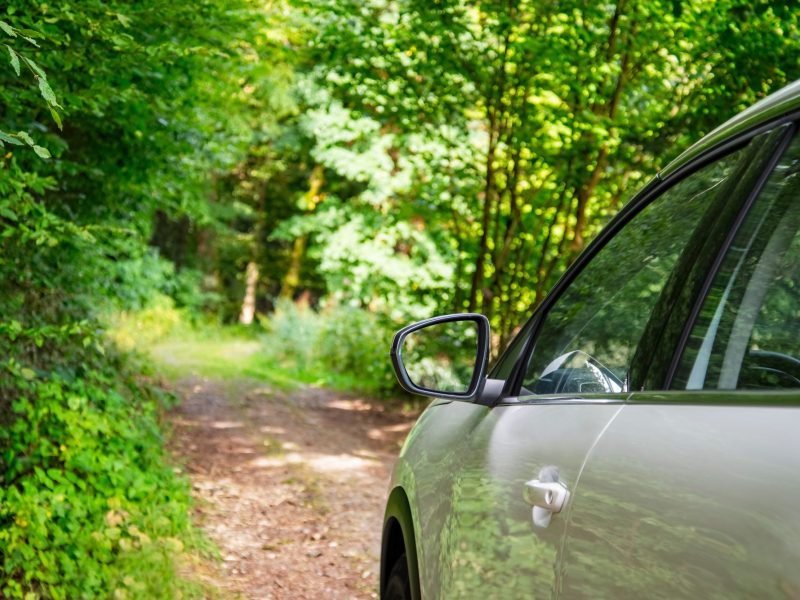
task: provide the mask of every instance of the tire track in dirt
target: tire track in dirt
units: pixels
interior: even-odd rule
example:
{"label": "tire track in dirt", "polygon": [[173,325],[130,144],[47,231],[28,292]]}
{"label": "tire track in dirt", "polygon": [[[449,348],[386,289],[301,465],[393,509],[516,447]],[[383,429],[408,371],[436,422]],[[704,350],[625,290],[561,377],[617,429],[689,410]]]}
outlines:
{"label": "tire track in dirt", "polygon": [[227,598],[376,598],[382,513],[391,465],[415,416],[387,409],[385,404],[326,390],[307,388],[291,392],[277,391],[256,381],[240,380],[234,382],[191,377],[176,384],[182,402],[170,417],[175,429],[171,449],[188,471],[196,503],[195,521],[216,544],[223,559],[220,566],[208,565],[195,573]]}

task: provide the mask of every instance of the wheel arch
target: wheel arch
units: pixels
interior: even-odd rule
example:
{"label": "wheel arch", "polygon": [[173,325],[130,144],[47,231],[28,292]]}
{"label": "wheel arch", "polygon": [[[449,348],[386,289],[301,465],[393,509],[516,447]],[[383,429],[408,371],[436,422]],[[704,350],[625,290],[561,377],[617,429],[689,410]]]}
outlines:
{"label": "wheel arch", "polygon": [[380,574],[380,593],[383,598],[389,574],[395,561],[405,552],[410,582],[410,587],[413,600],[421,600],[416,540],[412,515],[408,498],[403,488],[398,486],[391,491],[387,504],[383,522]]}

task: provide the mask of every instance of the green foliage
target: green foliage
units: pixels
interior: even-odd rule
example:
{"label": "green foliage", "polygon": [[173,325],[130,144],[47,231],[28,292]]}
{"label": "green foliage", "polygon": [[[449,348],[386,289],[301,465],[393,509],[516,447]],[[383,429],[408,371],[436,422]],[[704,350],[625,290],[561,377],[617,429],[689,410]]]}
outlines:
{"label": "green foliage", "polygon": [[367,390],[382,394],[396,392],[396,382],[388,360],[388,351],[394,331],[371,312],[348,306],[337,306],[322,311],[320,315],[322,323],[315,346],[317,362],[326,370],[339,375],[353,377],[353,388]]}
{"label": "green foliage", "polygon": [[[10,598],[25,597],[29,593],[48,598],[101,597],[171,597],[188,588],[176,575],[186,546],[197,546],[188,518],[189,486],[165,463],[158,420],[160,412],[173,400],[156,388],[137,381],[125,363],[125,356],[103,354],[90,337],[79,336],[70,343],[68,331],[55,338],[63,345],[68,345],[81,362],[63,363],[53,371],[12,359],[3,362],[0,394],[11,401],[9,419],[0,430],[0,548],[0,594]],[[31,332],[12,327],[4,332],[4,340],[23,341]]]}
{"label": "green foliage", "polygon": [[[59,104],[53,91],[48,82],[46,73],[31,59],[11,45],[19,40],[23,40],[33,47],[40,47],[33,37],[42,37],[37,31],[16,28],[4,21],[0,20],[0,30],[9,38],[4,45],[8,52],[10,59],[10,64],[18,79],[21,75],[21,63],[30,71],[53,119],[59,128],[63,127],[61,117],[57,109],[62,108]],[[13,145],[21,145],[25,144],[31,147],[40,158],[47,159],[51,156],[49,151],[45,148],[36,144],[29,134],[24,131],[20,131],[16,134],[11,134],[0,131],[0,148],[4,147],[6,143]]]}
{"label": "green foliage", "polygon": [[388,359],[388,350],[394,330],[370,312],[355,307],[331,305],[318,312],[307,306],[284,301],[279,303],[275,312],[264,324],[267,330],[262,340],[262,347],[268,361],[276,363],[284,370],[295,373],[303,380],[320,385],[360,390],[382,395],[396,391],[396,384]]}
{"label": "green foliage", "polygon": [[155,297],[145,306],[136,310],[124,310],[113,313],[106,320],[109,326],[109,335],[118,348],[129,351],[141,351],[169,336],[174,336],[186,328],[184,313],[175,307],[175,302],[168,296],[161,295]]}
{"label": "green foliage", "polygon": [[198,307],[209,299],[198,287],[198,273],[163,260],[147,246],[157,213],[208,219],[206,187],[210,171],[230,168],[253,133],[225,111],[250,104],[242,89],[257,60],[252,50],[261,22],[256,3],[204,1],[187,5],[148,1],[133,3],[100,1],[52,3],[11,0],[0,7],[0,39],[10,65],[0,71],[0,307],[0,596],[13,598],[176,597],[192,591],[177,575],[185,545],[196,545],[189,521],[189,491],[165,459],[158,417],[168,398],[135,378],[137,366],[118,353],[101,332],[102,317],[111,310],[145,307],[154,293],[171,292],[182,305]]}
{"label": "green foliage", "polygon": [[216,295],[215,313],[225,321],[238,320],[246,293],[247,265],[258,267],[253,303],[261,314],[273,311],[276,299],[304,298],[316,306],[329,300],[370,310],[380,319],[402,321],[451,311],[476,310],[489,315],[502,346],[585,245],[641,184],[689,143],[739,109],[800,75],[796,40],[800,35],[797,14],[781,4],[763,2],[675,3],[670,0],[602,2],[421,2],[414,0],[301,0],[267,8],[271,37],[267,47],[278,66],[251,72],[253,90],[272,88],[236,114],[257,132],[238,164],[212,180],[207,224],[187,225],[175,221],[153,240],[166,257],[204,273],[203,284]]}
{"label": "green foliage", "polygon": [[[309,62],[299,91],[307,108],[301,119],[304,133],[313,140],[311,157],[329,169],[326,204],[345,204],[349,212],[340,222],[341,237],[323,231],[313,239],[321,255],[342,253],[340,241],[357,248],[359,238],[379,238],[383,230],[371,213],[389,216],[387,227],[417,226],[418,238],[394,245],[391,252],[398,261],[428,240],[451,270],[436,290],[424,285],[409,292],[409,284],[385,258],[368,263],[381,253],[366,247],[349,266],[366,271],[374,282],[389,274],[389,287],[368,288],[366,293],[395,307],[418,303],[422,312],[474,309],[486,313],[504,341],[542,298],[561,272],[632,192],[689,143],[754,100],[800,76],[797,44],[800,28],[797,13],[784,3],[728,1],[711,3],[633,0],[614,2],[454,2],[314,0],[295,3],[309,16]],[[326,278],[327,289],[334,294],[352,294],[350,280]]]}
{"label": "green foliage", "polygon": [[211,321],[197,321],[187,309],[177,309],[169,298],[162,296],[143,309],[119,312],[111,318],[110,337],[121,347],[148,353],[154,358],[161,374],[173,378],[196,376],[234,380],[244,378],[259,379],[281,389],[293,389],[301,385],[325,386],[345,390],[357,390],[379,395],[398,392],[388,359],[388,349],[395,327],[381,320],[374,314],[359,308],[344,306],[330,306],[320,310],[285,300],[278,301],[276,311],[254,328],[222,326]]}

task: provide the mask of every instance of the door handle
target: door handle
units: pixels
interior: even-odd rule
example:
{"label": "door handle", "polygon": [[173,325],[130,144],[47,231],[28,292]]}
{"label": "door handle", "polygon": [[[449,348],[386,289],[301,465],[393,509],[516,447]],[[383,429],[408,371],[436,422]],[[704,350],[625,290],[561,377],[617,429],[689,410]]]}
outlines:
{"label": "door handle", "polygon": [[560,512],[566,503],[570,495],[566,486],[562,483],[555,481],[542,481],[538,479],[534,479],[525,483],[524,496],[526,502],[532,506],[538,508],[543,509],[551,513],[556,513]]}
{"label": "door handle", "polygon": [[524,498],[527,503],[532,506],[532,517],[533,525],[538,528],[545,528],[549,526],[553,514],[560,512],[568,500],[570,495],[567,486],[560,482],[559,468],[551,465],[542,468],[537,478],[526,482],[524,488]]}

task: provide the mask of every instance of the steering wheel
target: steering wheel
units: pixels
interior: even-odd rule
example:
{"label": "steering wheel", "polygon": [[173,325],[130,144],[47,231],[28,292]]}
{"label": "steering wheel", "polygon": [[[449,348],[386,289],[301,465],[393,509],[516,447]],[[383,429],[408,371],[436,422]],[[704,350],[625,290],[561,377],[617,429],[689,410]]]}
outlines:
{"label": "steering wheel", "polygon": [[749,350],[739,376],[738,388],[754,388],[758,389],[771,388],[800,388],[800,360],[790,355],[778,352],[762,350]]}

